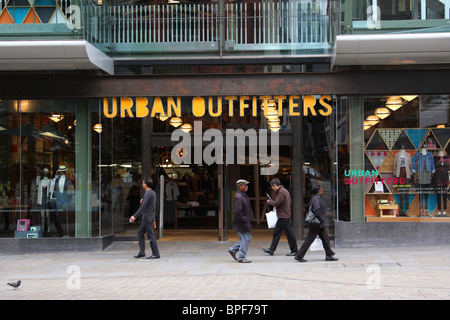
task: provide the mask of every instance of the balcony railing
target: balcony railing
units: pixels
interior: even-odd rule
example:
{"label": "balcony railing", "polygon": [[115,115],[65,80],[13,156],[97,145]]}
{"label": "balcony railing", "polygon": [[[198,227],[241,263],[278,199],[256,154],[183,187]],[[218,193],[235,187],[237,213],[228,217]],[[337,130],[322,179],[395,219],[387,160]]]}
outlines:
{"label": "balcony railing", "polygon": [[[84,38],[108,54],[115,56],[128,55],[164,55],[189,53],[195,55],[209,54],[218,55],[250,53],[254,54],[258,52],[281,54],[330,53],[334,36],[330,14],[330,5],[338,1],[317,0],[262,3],[258,2],[236,3],[223,3],[136,5],[101,5],[91,2],[69,7],[67,0],[55,2],[51,0],[37,0],[30,6],[27,0],[0,0],[0,38],[28,37],[49,39],[56,36],[55,29],[68,36]],[[81,15],[81,29],[74,28],[74,11],[77,7]]]}

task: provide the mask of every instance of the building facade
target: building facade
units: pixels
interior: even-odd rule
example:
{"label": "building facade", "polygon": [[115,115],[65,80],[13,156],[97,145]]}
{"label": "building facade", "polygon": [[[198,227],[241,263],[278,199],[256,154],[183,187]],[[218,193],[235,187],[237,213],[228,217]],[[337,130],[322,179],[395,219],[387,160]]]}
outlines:
{"label": "building facade", "polygon": [[113,238],[135,236],[136,229],[127,222],[139,205],[142,177],[153,177],[159,197],[158,235],[175,230],[211,231],[217,240],[227,240],[232,222],[232,201],[235,181],[241,177],[251,181],[249,195],[254,209],[254,229],[266,229],[268,181],[277,176],[292,195],[293,227],[300,240],[305,233],[303,218],[313,184],[322,184],[328,209],[327,227],[337,246],[388,245],[449,243],[448,172],[450,147],[448,70],[449,62],[448,4],[438,0],[416,1],[326,1],[176,1],[162,2],[104,1],[4,0],[0,2],[0,128],[1,240],[16,240],[17,248],[43,241],[50,247],[63,240],[88,246],[97,239],[102,247]]}

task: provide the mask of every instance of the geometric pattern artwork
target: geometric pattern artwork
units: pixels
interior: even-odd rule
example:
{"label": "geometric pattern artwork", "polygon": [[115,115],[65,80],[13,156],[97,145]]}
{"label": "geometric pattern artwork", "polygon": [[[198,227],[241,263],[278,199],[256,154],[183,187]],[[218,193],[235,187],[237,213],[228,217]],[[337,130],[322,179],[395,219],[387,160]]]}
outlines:
{"label": "geometric pattern artwork", "polygon": [[367,155],[375,170],[379,170],[383,163],[389,152],[387,151],[366,151],[366,155]]}
{"label": "geometric pattern artwork", "polygon": [[[378,200],[390,198],[400,204],[401,200],[406,200],[408,209],[406,213],[412,217],[419,215],[419,203],[420,199],[418,191],[414,189],[414,182],[409,188],[407,194],[402,194],[397,191],[397,187],[389,184],[387,181],[393,181],[394,161],[395,157],[402,148],[411,155],[413,165],[419,151],[423,147],[434,155],[438,150],[443,149],[450,155],[450,128],[434,128],[430,129],[422,128],[403,129],[395,128],[377,128],[373,133],[365,145],[364,159],[365,165],[364,170],[370,171],[377,170],[383,179],[383,193],[376,192],[373,181],[365,184],[365,216],[377,216],[378,214],[376,209]],[[437,196],[432,193],[428,195],[428,212],[431,214],[437,210]]]}
{"label": "geometric pattern artwork", "polygon": [[428,130],[429,129],[404,129],[409,138],[414,145],[416,150],[420,148],[420,144],[423,140],[423,139],[426,134]]}
{"label": "geometric pattern artwork", "polygon": [[379,129],[379,132],[389,149],[391,149],[401,132],[401,129]]}
{"label": "geometric pattern artwork", "polygon": [[67,20],[59,5],[55,0],[7,0],[5,6],[0,13],[0,24],[27,24],[50,23],[66,23]]}

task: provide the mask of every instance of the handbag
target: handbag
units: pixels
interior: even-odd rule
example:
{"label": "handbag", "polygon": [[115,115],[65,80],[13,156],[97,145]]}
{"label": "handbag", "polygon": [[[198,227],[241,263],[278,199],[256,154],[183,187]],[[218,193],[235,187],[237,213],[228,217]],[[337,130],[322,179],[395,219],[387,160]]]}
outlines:
{"label": "handbag", "polygon": [[278,218],[276,212],[276,208],[273,208],[273,210],[269,212],[266,213],[266,219],[268,226],[269,229],[274,229],[277,222]]}
{"label": "handbag", "polygon": [[305,219],[305,222],[308,227],[313,227],[318,226],[322,223],[321,222],[314,214],[311,210],[311,207],[310,207]]}

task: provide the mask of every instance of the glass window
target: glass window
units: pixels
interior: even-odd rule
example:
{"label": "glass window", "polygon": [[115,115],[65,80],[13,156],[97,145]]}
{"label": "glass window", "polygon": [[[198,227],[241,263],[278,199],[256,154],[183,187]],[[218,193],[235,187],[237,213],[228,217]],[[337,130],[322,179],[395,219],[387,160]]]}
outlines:
{"label": "glass window", "polygon": [[[346,110],[348,100],[348,116],[343,118],[341,129],[338,133],[339,155],[339,169],[343,193],[343,200],[355,208],[359,205],[365,213],[363,218],[367,221],[396,221],[392,219],[400,218],[404,221],[446,221],[449,214],[447,191],[449,183],[450,121],[450,107],[447,95],[440,96],[407,95],[403,96],[390,96],[358,97],[341,99],[340,110]],[[348,134],[358,132],[358,125],[364,132],[364,141],[360,146],[357,138],[340,139]],[[355,195],[352,199],[349,195],[353,192],[363,192],[365,196],[363,204]],[[348,216],[349,208],[341,207],[340,217]],[[350,123],[351,131],[345,131],[346,123]]]}
{"label": "glass window", "polygon": [[[75,152],[76,102],[71,100],[2,100],[0,106],[0,206],[2,226],[0,237],[29,237],[74,236],[75,208],[75,168]],[[21,220],[25,220],[22,230],[17,231],[17,226],[22,225]],[[37,233],[30,233],[30,227]]]}

